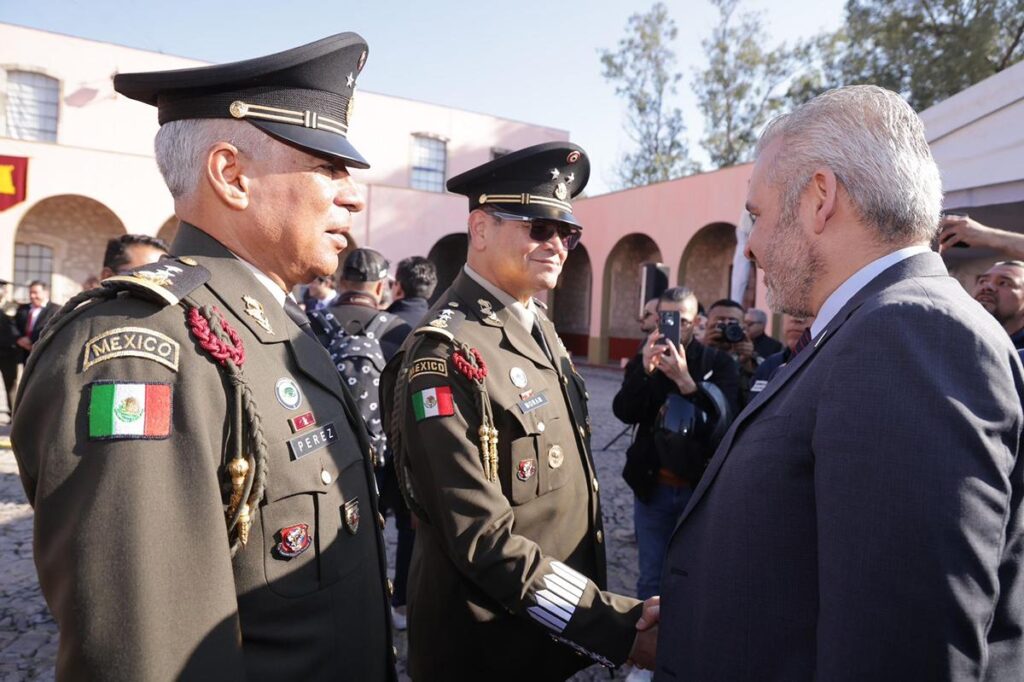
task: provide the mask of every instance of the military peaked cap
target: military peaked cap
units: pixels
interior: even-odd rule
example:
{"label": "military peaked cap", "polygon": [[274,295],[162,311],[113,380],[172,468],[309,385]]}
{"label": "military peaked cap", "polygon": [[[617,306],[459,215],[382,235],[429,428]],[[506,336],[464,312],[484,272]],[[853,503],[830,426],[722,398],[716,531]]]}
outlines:
{"label": "military peaked cap", "polygon": [[229,118],[247,121],[274,137],[317,155],[342,160],[347,167],[368,168],[369,164],[347,140],[356,80],[365,63],[368,51],[366,42],[356,33],[342,33],[302,46],[267,56],[226,64],[177,70],[118,74],[114,77],[114,89],[125,96],[157,107],[160,124],[182,119]]}
{"label": "military peaked cap", "polygon": [[551,142],[529,147],[503,156],[451,178],[447,183],[447,190],[469,197],[470,211],[489,206],[507,219],[530,220],[540,218],[555,220],[579,226],[573,215],[569,199],[579,194],[588,182],[590,171],[589,159],[581,148],[568,142]]}

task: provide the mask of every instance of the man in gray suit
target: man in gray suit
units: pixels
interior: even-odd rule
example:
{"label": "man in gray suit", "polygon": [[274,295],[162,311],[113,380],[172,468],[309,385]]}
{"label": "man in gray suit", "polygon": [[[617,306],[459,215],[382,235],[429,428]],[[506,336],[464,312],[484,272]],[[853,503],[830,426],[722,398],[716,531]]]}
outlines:
{"label": "man in gray suit", "polygon": [[1004,331],[950,276],[928,244],[936,234],[942,198],[939,175],[927,145],[921,120],[897,94],[869,85],[833,90],[774,121],[760,139],[746,205],[754,220],[746,253],[764,269],[770,306],[792,315],[815,315],[812,343],[781,371],[734,422],[689,502],[671,541],[662,582],[661,617],[656,676],[657,680],[1024,680],[1024,573],[1024,520],[1021,509],[1024,475],[1020,458],[1022,367]]}

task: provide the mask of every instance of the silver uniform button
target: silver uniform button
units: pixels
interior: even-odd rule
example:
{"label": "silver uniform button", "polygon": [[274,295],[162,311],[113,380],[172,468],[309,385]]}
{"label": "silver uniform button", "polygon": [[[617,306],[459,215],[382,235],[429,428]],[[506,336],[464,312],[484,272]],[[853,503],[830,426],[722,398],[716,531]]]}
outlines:
{"label": "silver uniform button", "polygon": [[603,543],[603,534],[602,530],[597,530],[596,533],[596,542],[599,544]]}
{"label": "silver uniform button", "polygon": [[546,426],[544,422],[542,421],[538,421],[536,429],[537,428],[538,432],[543,433],[545,430]]}
{"label": "silver uniform button", "polygon": [[578,429],[581,437],[585,439],[586,437],[586,430],[584,426],[579,424]]}
{"label": "silver uniform button", "polygon": [[595,476],[592,480],[592,486],[595,493],[599,491],[599,482],[598,480]]}
{"label": "silver uniform button", "polygon": [[332,475],[326,470],[322,470],[320,476],[321,480],[324,485],[328,485],[332,483],[333,479]]}

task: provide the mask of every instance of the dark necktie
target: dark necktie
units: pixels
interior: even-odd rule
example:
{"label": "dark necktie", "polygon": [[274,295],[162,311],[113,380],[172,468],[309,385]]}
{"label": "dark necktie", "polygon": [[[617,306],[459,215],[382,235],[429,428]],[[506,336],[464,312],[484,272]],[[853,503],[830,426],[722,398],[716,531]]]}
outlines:
{"label": "dark necktie", "polygon": [[793,349],[793,357],[800,353],[811,341],[811,336],[810,327],[806,328]]}
{"label": "dark necktie", "polygon": [[316,338],[309,319],[305,313],[294,300],[286,296],[284,307],[285,312],[292,321],[296,323],[303,332],[312,337]]}
{"label": "dark necktie", "polygon": [[531,334],[541,349],[545,356],[553,363],[553,357],[547,344],[544,336],[541,330],[539,321],[535,320],[534,324],[531,331]]}

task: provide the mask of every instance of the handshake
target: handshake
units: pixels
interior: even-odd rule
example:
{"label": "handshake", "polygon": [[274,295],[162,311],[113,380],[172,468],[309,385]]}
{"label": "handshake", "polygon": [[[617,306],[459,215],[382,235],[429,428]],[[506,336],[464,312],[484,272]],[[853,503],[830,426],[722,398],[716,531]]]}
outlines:
{"label": "handshake", "polygon": [[637,634],[628,660],[639,668],[648,669],[653,669],[655,664],[658,630],[658,623],[660,616],[660,596],[653,596],[644,601],[642,615],[636,624]]}

